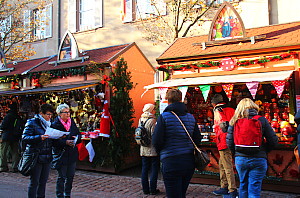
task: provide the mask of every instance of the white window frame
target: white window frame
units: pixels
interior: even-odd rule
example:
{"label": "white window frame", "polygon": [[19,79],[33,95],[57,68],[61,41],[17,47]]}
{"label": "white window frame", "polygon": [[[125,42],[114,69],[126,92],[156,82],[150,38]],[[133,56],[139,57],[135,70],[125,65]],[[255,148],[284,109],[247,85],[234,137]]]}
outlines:
{"label": "white window frame", "polygon": [[39,10],[34,10],[33,13],[33,20],[38,20],[40,21],[38,27],[34,28],[33,35],[35,40],[45,39],[51,37],[52,37],[52,19],[53,21],[52,12],[52,5],[48,5],[44,8]]}
{"label": "white window frame", "polygon": [[[90,30],[103,27],[103,0],[69,0],[68,3],[68,22],[69,20],[68,28],[70,32],[74,32]],[[84,5],[85,2],[88,5]]]}

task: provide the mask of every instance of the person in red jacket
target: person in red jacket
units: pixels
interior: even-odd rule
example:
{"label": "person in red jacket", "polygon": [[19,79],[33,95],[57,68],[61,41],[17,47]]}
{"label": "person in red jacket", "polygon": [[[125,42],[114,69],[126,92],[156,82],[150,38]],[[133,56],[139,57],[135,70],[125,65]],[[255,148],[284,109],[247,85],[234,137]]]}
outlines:
{"label": "person in red jacket", "polygon": [[237,197],[238,195],[237,189],[236,187],[235,176],[233,168],[233,160],[231,151],[228,147],[226,143],[226,139],[227,131],[229,125],[229,121],[230,121],[234,114],[235,110],[227,105],[224,101],[222,95],[217,94],[212,98],[211,102],[214,108],[214,130],[216,134],[216,142],[217,146],[220,156],[219,160],[220,182],[221,187],[219,190],[213,191],[213,194],[218,195],[229,195],[229,197]]}

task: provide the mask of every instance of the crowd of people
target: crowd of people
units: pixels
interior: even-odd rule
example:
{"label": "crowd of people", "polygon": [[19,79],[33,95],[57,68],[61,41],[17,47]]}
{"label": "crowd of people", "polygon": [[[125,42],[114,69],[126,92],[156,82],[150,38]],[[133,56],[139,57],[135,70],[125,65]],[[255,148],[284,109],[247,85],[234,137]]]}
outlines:
{"label": "crowd of people", "polygon": [[[267,167],[267,153],[276,147],[278,143],[278,139],[266,118],[258,115],[259,107],[251,99],[247,98],[242,99],[237,106],[236,110],[230,107],[224,100],[221,94],[215,94],[211,100],[214,113],[214,130],[216,134],[216,143],[219,154],[220,188],[212,193],[219,196],[224,196],[232,198],[259,198],[260,196],[263,177],[266,175]],[[188,132],[197,146],[201,147],[201,141],[202,137],[195,119],[192,114],[188,113],[186,106],[182,101],[182,94],[180,90],[176,89],[169,89],[166,94],[166,98],[168,105],[163,112],[157,119],[155,127],[153,124],[154,120],[146,128],[151,131],[152,139],[150,147],[141,146],[142,166],[142,175],[141,180],[144,194],[155,194],[160,191],[156,187],[158,170],[157,161],[157,156],[159,156],[161,166],[161,170],[166,192],[167,198],[185,198],[190,181],[194,173],[195,168],[194,147],[184,128],[186,128]],[[236,139],[246,127],[240,127],[240,120],[245,119],[249,120],[256,119],[259,127],[261,141],[258,145],[257,150],[250,152],[245,152],[241,149],[237,150]],[[140,119],[139,125],[149,117],[153,108],[149,108],[150,104],[146,104],[143,109],[143,113]],[[235,164],[240,184],[238,189],[234,169]],[[250,126],[247,133],[256,133],[256,131]],[[150,172],[150,186],[149,188],[148,174]],[[148,154],[144,153],[145,149],[149,150]],[[175,117],[178,116],[180,120]]]}
{"label": "crowd of people", "polygon": [[[39,113],[25,123],[18,115],[17,104],[13,103],[9,106],[9,111],[1,125],[2,130],[0,160],[0,172],[8,171],[7,158],[7,152],[10,147],[12,166],[12,171],[16,172],[20,157],[19,140],[22,140],[23,150],[30,153],[38,150],[39,156],[34,168],[30,175],[30,181],[28,189],[28,198],[44,198],[46,185],[51,167],[57,169],[56,198],[66,198],[71,197],[72,185],[78,157],[78,151],[76,144],[81,143],[81,135],[74,121],[70,116],[70,107],[66,104],[61,104],[56,108],[57,117],[53,119],[54,109],[52,105],[48,104],[41,105]],[[214,128],[216,135],[216,143],[219,153],[220,189],[211,192],[216,195],[225,195],[229,197],[253,198],[260,197],[262,182],[267,170],[267,153],[273,149],[278,144],[278,138],[265,117],[258,116],[259,108],[251,99],[245,98],[240,101],[235,110],[224,102],[222,95],[217,94],[211,99],[214,115]],[[167,198],[184,198],[195,169],[194,145],[191,140],[200,148],[202,137],[197,122],[193,115],[189,113],[186,106],[182,101],[182,92],[177,89],[169,89],[166,94],[168,105],[157,119],[153,113],[155,105],[146,103],[139,121],[139,126],[143,125],[151,136],[151,144],[140,146],[140,153],[142,160],[142,168],[141,181],[143,193],[153,195],[160,193],[157,184],[158,174],[161,168]],[[244,151],[240,148],[236,140],[243,130],[241,120],[246,118],[256,120],[262,137],[261,145],[255,148],[259,150]],[[70,132],[58,139],[49,138],[45,133],[48,127],[64,132]],[[237,171],[240,185],[238,190],[234,170],[234,164]],[[253,132],[250,126],[249,134]]]}
{"label": "crowd of people", "polygon": [[[42,104],[39,111],[32,119],[28,119],[21,133],[15,133],[16,129],[16,120],[21,119],[17,114],[17,103],[12,103],[9,107],[9,112],[1,124],[2,136],[0,162],[0,172],[8,171],[7,160],[8,157],[7,152],[9,145],[12,158],[12,171],[14,172],[18,171],[17,167],[20,159],[20,151],[28,153],[38,152],[38,157],[35,165],[30,173],[30,182],[28,188],[28,198],[41,198],[45,197],[46,185],[51,167],[57,169],[56,196],[58,198],[67,198],[71,197],[71,193],[73,180],[75,174],[76,164],[78,157],[78,150],[76,146],[81,140],[81,135],[74,121],[70,116],[70,107],[66,104],[61,104],[57,107],[56,112],[58,116],[51,122],[55,110],[51,104]],[[64,135],[58,139],[49,138],[45,133],[48,127],[64,132],[69,132],[68,135]],[[53,164],[54,159],[58,157],[60,162]],[[23,140],[21,145],[26,148],[20,148],[19,140]]]}

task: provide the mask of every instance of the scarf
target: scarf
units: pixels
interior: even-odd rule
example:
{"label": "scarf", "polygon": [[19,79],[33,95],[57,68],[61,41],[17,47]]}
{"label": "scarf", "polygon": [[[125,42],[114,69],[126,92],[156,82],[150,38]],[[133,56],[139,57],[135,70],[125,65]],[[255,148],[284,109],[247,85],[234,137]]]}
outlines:
{"label": "scarf", "polygon": [[49,127],[50,127],[51,123],[51,121],[47,121],[44,119],[42,115],[38,114],[37,115],[41,122],[42,126],[45,130]]}
{"label": "scarf", "polygon": [[66,130],[67,131],[69,131],[71,126],[71,118],[68,118],[66,122],[64,121],[59,117],[60,122],[61,122]]}

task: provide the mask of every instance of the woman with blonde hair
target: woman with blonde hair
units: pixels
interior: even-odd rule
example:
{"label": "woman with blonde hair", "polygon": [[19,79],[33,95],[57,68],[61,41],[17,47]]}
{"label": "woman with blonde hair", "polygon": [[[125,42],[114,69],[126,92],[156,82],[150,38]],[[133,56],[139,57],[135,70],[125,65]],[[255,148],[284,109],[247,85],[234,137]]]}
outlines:
{"label": "woman with blonde hair", "polygon": [[[239,177],[240,182],[239,195],[240,198],[256,198],[260,197],[262,181],[266,173],[267,169],[267,153],[275,147],[278,143],[278,139],[275,133],[271,127],[268,121],[265,117],[258,116],[259,106],[252,101],[250,98],[245,98],[240,101],[230,122],[226,141],[228,146],[235,154],[235,163],[236,167]],[[247,127],[239,127],[242,126],[240,121],[244,118],[251,119],[260,121],[256,123],[260,126],[257,130],[261,130],[260,131],[264,140],[255,152],[249,152],[245,150],[241,149],[237,150],[237,145],[235,145],[235,138],[239,139],[237,135],[234,137],[235,134],[239,134],[239,130],[247,130],[250,139],[252,135],[251,132],[255,134],[255,128],[250,125]]]}

